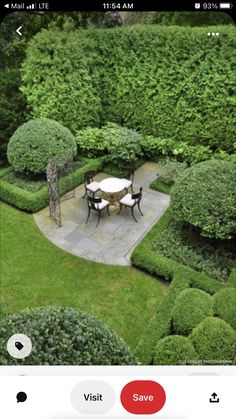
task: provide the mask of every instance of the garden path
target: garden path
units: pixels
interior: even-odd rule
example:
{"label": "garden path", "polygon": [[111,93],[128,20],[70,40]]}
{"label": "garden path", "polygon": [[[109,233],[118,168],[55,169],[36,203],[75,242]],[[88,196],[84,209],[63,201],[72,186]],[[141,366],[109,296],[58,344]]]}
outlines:
{"label": "garden path", "polygon": [[[133,220],[130,209],[124,207],[120,215],[112,214],[107,216],[106,211],[102,212],[100,223],[96,229],[97,215],[99,215],[92,210],[88,224],[85,224],[87,213],[87,203],[86,199],[82,199],[84,192],[84,184],[77,187],[75,191],[75,197],[61,202],[62,226],[60,228],[50,219],[49,214],[48,207],[33,215],[37,225],[43,234],[56,245],[66,251],[83,258],[103,263],[115,265],[131,265],[130,256],[134,248],[158,220],[165,211],[169,205],[169,196],[165,194],[149,189],[150,184],[157,176],[157,165],[152,162],[147,162],[135,171],[134,184],[134,190],[138,191],[139,187],[143,186],[143,197],[141,203],[141,207],[144,217],[140,215],[137,208],[134,209],[138,224]],[[104,173],[100,173],[96,175],[95,180],[99,181],[110,176]]]}

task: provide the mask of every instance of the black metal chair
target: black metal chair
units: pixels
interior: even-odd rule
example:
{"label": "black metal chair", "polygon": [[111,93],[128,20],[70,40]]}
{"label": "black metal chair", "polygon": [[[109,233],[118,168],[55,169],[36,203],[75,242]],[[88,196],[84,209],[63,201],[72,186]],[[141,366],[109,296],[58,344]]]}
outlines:
{"label": "black metal chair", "polygon": [[134,176],[134,169],[129,166],[124,166],[123,169],[125,173],[125,178],[121,180],[124,180],[124,188],[126,191],[127,194],[130,187],[133,194],[134,192],[133,188]]}
{"label": "black metal chair", "polygon": [[96,210],[94,211],[98,212],[98,218],[96,226],[96,229],[100,221],[101,212],[106,208],[107,210],[107,214],[110,215],[109,210],[109,203],[107,200],[97,197],[92,197],[88,196],[87,198],[88,208],[88,214],[86,222],[87,225],[89,219],[91,210]]}
{"label": "black metal chair", "polygon": [[138,222],[134,215],[134,208],[137,204],[140,213],[143,217],[143,214],[140,207],[140,202],[142,198],[142,187],[140,187],[140,191],[137,193],[129,194],[131,193],[126,194],[120,201],[120,209],[118,213],[119,215],[122,210],[124,204],[125,207],[129,207],[131,210],[132,215],[136,223],[137,222]]}
{"label": "black metal chair", "polygon": [[83,197],[84,199],[88,193],[92,193],[93,198],[97,192],[100,190],[100,186],[99,182],[94,181],[93,178],[95,176],[96,172],[94,171],[89,171],[84,174],[84,181],[85,193]]}

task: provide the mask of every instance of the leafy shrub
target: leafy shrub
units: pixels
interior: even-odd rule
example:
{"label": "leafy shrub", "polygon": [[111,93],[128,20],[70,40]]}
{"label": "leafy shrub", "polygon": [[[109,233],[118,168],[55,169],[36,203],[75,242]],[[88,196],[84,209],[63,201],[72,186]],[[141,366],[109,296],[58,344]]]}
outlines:
{"label": "leafy shrub", "polygon": [[155,349],[154,362],[155,365],[185,365],[194,364],[197,357],[197,355],[191,343],[188,338],[181,336],[176,335],[174,336],[169,336],[164,338],[159,341]]}
{"label": "leafy shrub", "polygon": [[178,180],[172,189],[171,196],[171,205],[174,217],[179,220],[185,221],[201,229],[201,235],[221,239],[229,239],[236,231],[236,190],[235,186],[236,172],[236,164],[226,161],[212,160],[200,163],[186,170],[185,174]]}
{"label": "leafy shrub", "polygon": [[183,162],[182,163],[177,161],[171,160],[166,160],[166,161],[160,164],[158,168],[159,175],[162,181],[167,184],[171,185],[175,183],[176,179],[183,175],[184,172],[187,167],[187,164]]}
{"label": "leafy shrub", "polygon": [[196,325],[197,326],[205,317],[213,315],[212,303],[212,299],[208,294],[203,291],[198,289],[191,288],[185,290],[177,296],[174,308],[172,314],[172,323],[175,334],[188,335]]}
{"label": "leafy shrub", "polygon": [[[209,146],[214,150],[222,149],[232,153],[235,136],[235,127],[232,123],[235,110],[234,97],[235,93],[234,66],[235,30],[234,26],[194,28],[151,25],[141,25],[119,28],[112,32],[108,29],[63,31],[53,30],[42,30],[28,43],[27,57],[23,65],[23,91],[32,110],[32,118],[43,116],[61,121],[74,133],[79,129],[88,126],[101,126],[109,120],[141,131],[146,134],[161,138],[168,137],[181,144],[179,148],[171,147],[179,159],[192,160],[193,151],[183,144]],[[212,40],[216,48],[212,48],[212,42],[205,42],[207,30],[219,32],[223,35]]]}
{"label": "leafy shrub", "polygon": [[152,248],[156,253],[160,253],[167,257],[193,269],[205,273],[210,277],[222,281],[226,281],[228,278],[235,258],[236,248],[236,244],[234,240],[226,241],[217,240],[206,238],[201,236],[199,230],[188,224],[172,220],[168,225],[168,227],[157,234],[152,243]]}
{"label": "leafy shrub", "polygon": [[[35,212],[41,209],[46,207],[49,201],[48,192],[48,188],[45,184],[42,188],[35,192],[30,192],[19,187],[6,181],[3,175],[0,179],[0,196],[2,200],[13,205],[18,208],[30,212]],[[84,173],[89,170],[100,170],[102,166],[102,159],[93,159],[86,164],[82,167],[80,167],[71,173],[59,179],[59,187],[60,195],[62,195],[76,187],[82,183],[84,178]]]}
{"label": "leafy shrub", "polygon": [[200,358],[199,362],[203,364],[207,363],[212,364],[224,364],[228,365],[232,363],[234,359],[236,351],[236,333],[229,324],[222,320],[218,318],[211,317],[207,317],[193,330],[190,336],[191,341]]}
{"label": "leafy shrub", "polygon": [[33,173],[40,173],[45,172],[49,159],[55,159],[61,163],[65,162],[76,153],[76,145],[74,137],[69,130],[56,121],[45,118],[38,118],[38,119],[28,121],[18,128],[10,139],[7,152],[9,161],[13,166],[16,171],[20,172],[29,171]]}
{"label": "leafy shrub", "polygon": [[40,179],[34,179],[28,175],[24,173],[14,172],[12,169],[12,171],[8,173],[2,177],[2,180],[8,183],[16,186],[19,188],[29,192],[35,192],[39,191],[42,187],[46,186],[47,184],[46,180]]}
{"label": "leafy shrub", "polygon": [[129,365],[135,362],[128,347],[121,338],[120,338],[104,324],[89,314],[80,312],[73,308],[53,307],[33,309],[32,311],[27,310],[15,315],[9,316],[0,322],[0,363],[4,365],[9,364],[19,364],[19,360],[16,360],[9,356],[5,349],[7,341],[12,334],[17,333],[22,333],[27,335],[31,339],[33,348],[31,355],[26,359],[21,361],[21,364],[36,365],[43,365],[47,364],[54,365]]}
{"label": "leafy shrub", "polygon": [[214,314],[222,319],[228,323],[236,330],[236,289],[234,288],[227,288],[218,292],[214,295]]}
{"label": "leafy shrub", "polygon": [[107,153],[107,144],[105,136],[104,138],[104,133],[102,129],[96,128],[87,127],[85,129],[77,131],[76,136],[76,140],[78,147],[78,153],[85,156],[90,157],[88,158],[102,156]]}

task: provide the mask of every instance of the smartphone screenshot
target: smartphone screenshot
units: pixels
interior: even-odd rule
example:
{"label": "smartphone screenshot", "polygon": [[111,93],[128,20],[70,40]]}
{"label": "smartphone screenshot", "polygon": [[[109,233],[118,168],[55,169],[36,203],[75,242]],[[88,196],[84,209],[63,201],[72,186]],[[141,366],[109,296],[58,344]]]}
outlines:
{"label": "smartphone screenshot", "polygon": [[0,417],[6,419],[146,418],[173,419],[235,419],[236,357],[236,79],[236,35],[233,2],[147,1],[110,2],[88,1],[9,2],[1,1],[0,42],[0,324]]}

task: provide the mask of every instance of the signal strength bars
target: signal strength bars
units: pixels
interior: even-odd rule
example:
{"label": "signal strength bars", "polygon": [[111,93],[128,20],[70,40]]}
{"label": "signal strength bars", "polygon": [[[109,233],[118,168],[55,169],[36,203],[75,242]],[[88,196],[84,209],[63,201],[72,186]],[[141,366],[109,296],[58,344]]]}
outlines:
{"label": "signal strength bars", "polygon": [[35,9],[36,8],[36,4],[33,4],[26,6],[26,9]]}

